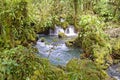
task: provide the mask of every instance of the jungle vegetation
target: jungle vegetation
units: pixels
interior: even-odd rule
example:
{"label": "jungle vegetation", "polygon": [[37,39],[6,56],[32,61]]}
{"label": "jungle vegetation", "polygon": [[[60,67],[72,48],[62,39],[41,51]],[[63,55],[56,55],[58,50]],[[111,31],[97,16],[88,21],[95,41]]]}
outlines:
{"label": "jungle vegetation", "polygon": [[[111,64],[119,62],[120,56],[120,41],[119,36],[118,36],[114,38],[110,37],[106,32],[105,34],[105,30],[113,28],[119,28],[120,22],[120,0],[0,0],[0,80],[113,80],[113,79],[109,77],[105,71],[106,68]],[[81,56],[81,59],[73,59],[64,67],[58,66],[54,66],[46,59],[39,57],[39,56],[36,51],[38,51],[32,46],[34,46],[37,40],[37,34],[39,33],[43,33],[48,34],[48,31],[51,27],[53,30],[55,25],[60,25],[64,28],[65,28],[70,24],[74,25],[76,29],[79,33],[78,37],[74,40],[74,44],[78,47],[82,48],[84,52]],[[60,22],[60,18],[66,19],[65,20],[65,22]]]}

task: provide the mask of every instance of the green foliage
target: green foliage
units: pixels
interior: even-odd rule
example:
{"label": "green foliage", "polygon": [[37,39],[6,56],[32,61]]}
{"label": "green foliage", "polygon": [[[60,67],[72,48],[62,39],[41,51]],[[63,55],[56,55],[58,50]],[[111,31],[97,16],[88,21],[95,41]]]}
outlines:
{"label": "green foliage", "polygon": [[2,1],[2,3],[0,3],[3,6],[0,6],[0,11],[1,9],[0,16],[1,32],[1,40],[2,38],[0,46],[7,47],[13,47],[18,44],[25,43],[26,43],[27,39],[29,41],[35,41],[35,35],[34,30],[31,25],[31,21],[32,22],[28,15],[28,9],[27,7],[28,3],[24,0],[6,0]]}
{"label": "green foliage", "polygon": [[111,40],[112,50],[112,55],[114,59],[120,59],[120,39],[118,38],[116,39]]}
{"label": "green foliage", "polygon": [[86,14],[88,15],[84,15],[80,16],[79,26],[80,24],[80,26],[85,28],[86,30],[90,27],[89,26],[93,27],[92,26],[97,28],[98,29],[102,28],[101,29],[104,27],[104,23],[100,18],[95,15]]}
{"label": "green foliage", "polygon": [[36,80],[55,80],[53,79],[62,80],[95,80],[93,79],[98,80],[109,80],[107,75],[105,73],[100,66],[97,66],[93,61],[87,60],[72,59],[70,62],[68,62],[67,66],[63,68],[59,68],[55,66],[52,66],[47,59],[40,58],[40,56],[36,54],[35,53],[36,50],[30,47],[28,48],[21,46],[17,46],[19,47],[14,47],[16,48],[2,50],[0,53],[0,79],[3,80]]}
{"label": "green foliage", "polygon": [[74,42],[75,40],[76,39],[72,39],[65,42],[65,43],[67,47],[75,47],[73,45],[76,43]]}
{"label": "green foliage", "polygon": [[67,72],[69,72],[68,75],[70,78],[70,80],[105,80],[106,77],[106,80],[107,80],[107,74],[105,74],[104,70],[103,72],[101,67],[96,65],[94,62],[87,59],[83,60],[75,59],[73,59],[69,62],[68,63],[66,67]]}
{"label": "green foliage", "polygon": [[95,62],[96,60],[96,63],[100,64],[104,64],[107,59],[106,60],[106,56],[108,56],[111,52],[111,46],[109,42],[109,38],[104,32],[102,28],[103,28],[103,24],[96,16],[88,15],[84,15],[81,17],[81,21],[79,22],[81,26],[81,30],[77,39],[76,40],[76,44],[78,44],[79,42],[79,44],[82,48],[86,54],[86,57],[91,57],[91,60],[92,58]]}
{"label": "green foliage", "polygon": [[1,80],[7,79],[8,80],[14,80],[12,79],[17,80],[25,80],[31,76],[32,74],[33,76],[33,72],[39,67],[38,64],[43,61],[46,61],[39,58],[34,54],[33,55],[34,50],[25,48],[26,47],[18,46],[18,47],[8,50],[6,50],[6,49],[0,52],[0,65],[1,63],[0,68],[1,68],[0,72],[0,76]]}
{"label": "green foliage", "polygon": [[0,52],[0,69],[1,67],[0,72],[0,80],[6,80],[4,79],[11,80],[29,80],[27,79],[34,80],[47,80],[47,79],[51,80],[56,79],[60,79],[58,78],[63,79],[60,77],[64,77],[63,73],[64,74],[63,70],[60,69],[52,66],[47,59],[43,59],[38,56],[35,52],[33,48],[30,48],[28,49],[22,46],[18,46],[18,47],[8,50],[4,50]]}
{"label": "green foliage", "polygon": [[109,0],[101,0],[97,3],[96,4],[94,7],[94,9],[95,13],[99,14],[102,18],[103,17],[104,20],[107,21],[114,19],[113,18],[113,10],[112,5],[111,7],[108,3],[107,5],[108,1]]}
{"label": "green foliage", "polygon": [[[117,21],[119,20],[120,6],[120,1],[118,0],[112,0],[111,4],[109,4],[108,0],[55,0],[0,0],[0,80],[55,80],[53,79],[62,80],[104,80],[106,77],[104,71],[102,71],[101,64],[103,65],[108,61],[110,61],[111,46],[110,45],[108,36],[103,32],[104,26],[104,22],[103,24],[102,20],[107,21],[109,21],[113,19],[113,21]],[[48,60],[40,58],[37,54],[33,54],[36,52],[32,49],[34,48],[28,47],[26,48],[22,46],[15,47],[15,46],[19,45],[28,45],[28,43],[35,41],[35,36],[36,38],[35,32],[42,32],[47,30],[55,25],[56,24],[61,25],[65,28],[70,24],[74,24],[75,26],[79,24],[81,30],[78,37],[76,41],[77,46],[81,46],[85,52],[85,56],[88,57],[94,61],[95,63],[92,62],[93,61],[87,60],[82,60],[74,59],[70,61],[64,69],[59,68],[51,65]],[[112,47],[113,57],[119,59],[120,53],[120,45],[119,40],[115,40],[114,42],[113,40]],[[91,13],[92,12],[92,8],[96,15],[94,16],[87,13],[89,9]],[[60,22],[60,18],[64,18],[66,22]],[[71,41],[66,44],[72,45],[74,41]],[[103,18],[101,20],[98,16],[95,16],[98,15]],[[84,13],[89,15],[80,15]],[[66,36],[62,34],[58,35],[64,36]],[[96,65],[96,63],[100,64],[101,65]],[[15,48],[9,49],[12,47],[14,47]],[[78,20],[80,17],[80,21]]]}

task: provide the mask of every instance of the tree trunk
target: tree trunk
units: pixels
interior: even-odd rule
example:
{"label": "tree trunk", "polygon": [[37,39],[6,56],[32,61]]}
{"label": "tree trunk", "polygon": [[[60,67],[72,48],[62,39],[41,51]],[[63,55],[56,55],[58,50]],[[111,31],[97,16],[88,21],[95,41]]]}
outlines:
{"label": "tree trunk", "polygon": [[74,13],[75,11],[74,18],[74,26],[77,27],[77,20],[78,8],[78,0],[74,0]]}

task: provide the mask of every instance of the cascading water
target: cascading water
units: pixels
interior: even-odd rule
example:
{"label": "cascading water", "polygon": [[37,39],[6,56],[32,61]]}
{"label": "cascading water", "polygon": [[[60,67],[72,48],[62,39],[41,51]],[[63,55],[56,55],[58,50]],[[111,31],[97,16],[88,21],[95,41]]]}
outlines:
{"label": "cascading water", "polygon": [[70,25],[64,30],[62,27],[58,26],[57,27],[56,25],[54,30],[50,29],[49,34],[52,35],[58,35],[60,31],[61,32],[63,33],[67,36],[77,36],[77,33],[75,31],[74,26]]}
{"label": "cascading water", "polygon": [[55,29],[54,30],[50,29],[49,34],[52,35],[58,35],[59,31],[60,32],[64,33],[64,29],[59,26],[55,26]]}
{"label": "cascading water", "polygon": [[70,27],[66,28],[65,33],[65,35],[70,36],[74,36],[78,34],[76,33],[75,32],[74,26],[68,26]]}

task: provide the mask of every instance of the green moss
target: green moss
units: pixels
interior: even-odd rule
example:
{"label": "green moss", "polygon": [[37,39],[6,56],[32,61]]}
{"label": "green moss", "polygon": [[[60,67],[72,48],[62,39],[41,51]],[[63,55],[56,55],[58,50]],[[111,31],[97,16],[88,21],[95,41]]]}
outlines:
{"label": "green moss", "polygon": [[69,40],[65,42],[66,46],[71,47],[73,47],[75,42],[74,43],[75,39],[71,40]]}
{"label": "green moss", "polygon": [[116,38],[111,40],[112,50],[112,54],[111,54],[115,64],[119,62],[120,62],[119,58],[120,60],[120,38]]}
{"label": "green moss", "polygon": [[45,42],[46,39],[43,37],[41,37],[40,40],[41,42]]}
{"label": "green moss", "polygon": [[59,38],[65,38],[66,36],[63,32],[59,32],[58,35]]}

